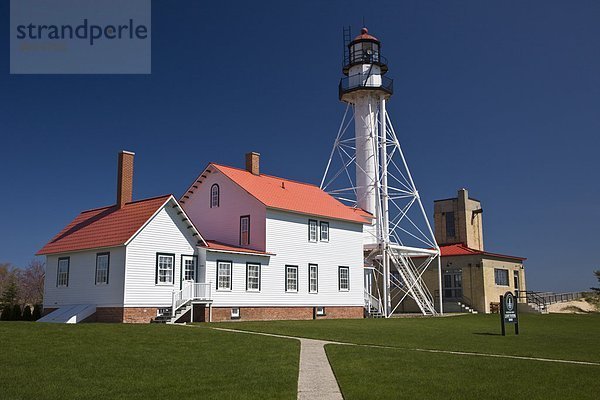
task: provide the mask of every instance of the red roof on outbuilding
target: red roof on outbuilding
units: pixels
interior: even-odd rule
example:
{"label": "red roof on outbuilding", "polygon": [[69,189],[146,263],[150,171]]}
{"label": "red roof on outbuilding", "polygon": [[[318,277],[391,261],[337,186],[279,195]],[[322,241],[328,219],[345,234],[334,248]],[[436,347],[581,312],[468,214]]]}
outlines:
{"label": "red roof on outbuilding", "polygon": [[120,209],[115,206],[111,206],[84,211],[80,214],[38,252],[37,255],[44,255],[124,245],[172,195],[165,195],[158,197],[127,203]]}
{"label": "red roof on outbuilding", "polygon": [[442,257],[451,256],[481,255],[492,257],[507,258],[523,261],[527,259],[525,258],[495,253],[491,253],[489,252],[472,249],[462,244],[452,244],[450,245],[446,245],[440,246],[441,255]]}
{"label": "red roof on outbuilding", "polygon": [[266,206],[272,208],[335,219],[346,220],[359,223],[370,223],[372,215],[361,209],[347,206],[314,185],[263,174],[255,175],[245,170],[216,164],[211,164],[217,169]]}

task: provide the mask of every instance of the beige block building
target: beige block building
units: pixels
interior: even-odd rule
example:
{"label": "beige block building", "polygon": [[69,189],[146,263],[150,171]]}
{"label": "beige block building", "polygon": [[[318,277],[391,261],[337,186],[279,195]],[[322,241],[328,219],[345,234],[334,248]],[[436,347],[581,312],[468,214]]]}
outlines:
{"label": "beige block building", "polygon": [[[484,251],[482,212],[480,200],[469,198],[467,189],[460,189],[456,198],[434,201],[434,229],[436,240],[441,248],[442,284],[441,294],[445,312],[457,312],[463,310],[460,304],[464,304],[479,312],[490,313],[493,304],[499,302],[499,296],[508,291],[526,291],[526,285],[524,264],[526,258]],[[430,265],[423,275],[425,283],[434,296],[438,306],[440,294],[437,265]],[[398,306],[397,312],[419,312],[416,303],[411,300],[406,300]],[[401,298],[400,290],[392,291],[392,299],[397,301]],[[420,263],[417,258],[414,263]]]}

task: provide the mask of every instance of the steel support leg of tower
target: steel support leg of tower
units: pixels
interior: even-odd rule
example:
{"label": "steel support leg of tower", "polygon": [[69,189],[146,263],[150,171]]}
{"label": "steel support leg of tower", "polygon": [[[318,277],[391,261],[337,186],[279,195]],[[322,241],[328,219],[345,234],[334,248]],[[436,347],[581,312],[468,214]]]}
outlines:
{"label": "steel support leg of tower", "polygon": [[443,300],[442,283],[442,279],[441,258],[441,253],[437,255],[438,274],[438,278],[439,306],[439,314],[443,316]]}

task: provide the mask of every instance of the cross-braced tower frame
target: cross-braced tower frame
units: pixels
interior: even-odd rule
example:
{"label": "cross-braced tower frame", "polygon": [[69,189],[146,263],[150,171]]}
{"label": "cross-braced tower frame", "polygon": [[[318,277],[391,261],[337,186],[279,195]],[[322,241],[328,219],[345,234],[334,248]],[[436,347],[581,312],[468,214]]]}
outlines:
{"label": "cross-braced tower frame", "polygon": [[[345,34],[344,75],[339,86],[339,97],[347,106],[320,187],[340,200],[363,209],[373,215],[372,224],[365,228],[364,244],[365,260],[365,307],[369,313],[388,317],[400,310],[406,310],[407,301],[413,301],[419,311],[425,315],[435,315],[442,313],[440,252],[391,120],[386,111],[386,102],[393,93],[393,81],[384,74],[388,71],[386,59],[380,53],[381,43],[363,27],[360,35],[349,42],[349,33]],[[431,293],[423,279],[425,269],[437,265],[439,291]]]}

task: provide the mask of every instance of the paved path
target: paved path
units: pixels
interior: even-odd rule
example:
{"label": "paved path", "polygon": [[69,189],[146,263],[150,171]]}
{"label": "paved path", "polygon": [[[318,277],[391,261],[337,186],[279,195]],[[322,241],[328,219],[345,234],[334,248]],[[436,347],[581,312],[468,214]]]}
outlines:
{"label": "paved path", "polygon": [[335,400],[343,400],[337,381],[331,368],[325,352],[324,345],[330,342],[308,339],[300,339],[301,345],[298,384],[298,400],[310,400],[314,399]]}
{"label": "paved path", "polygon": [[411,348],[403,348],[387,346],[358,344],[341,342],[316,340],[290,336],[233,329],[211,327],[210,329],[222,331],[267,336],[299,340],[301,344],[297,400],[343,400],[340,390],[324,350],[324,345],[332,344],[389,349],[393,350],[451,354],[456,355],[515,359],[559,363],[600,366],[600,363],[581,361],[507,355],[429,349]]}
{"label": "paved path", "polygon": [[326,355],[324,345],[331,343],[336,344],[345,344],[336,342],[317,340],[288,336],[223,328],[210,328],[217,330],[230,332],[260,335],[299,340],[301,344],[299,369],[298,384],[298,400],[344,400]]}

